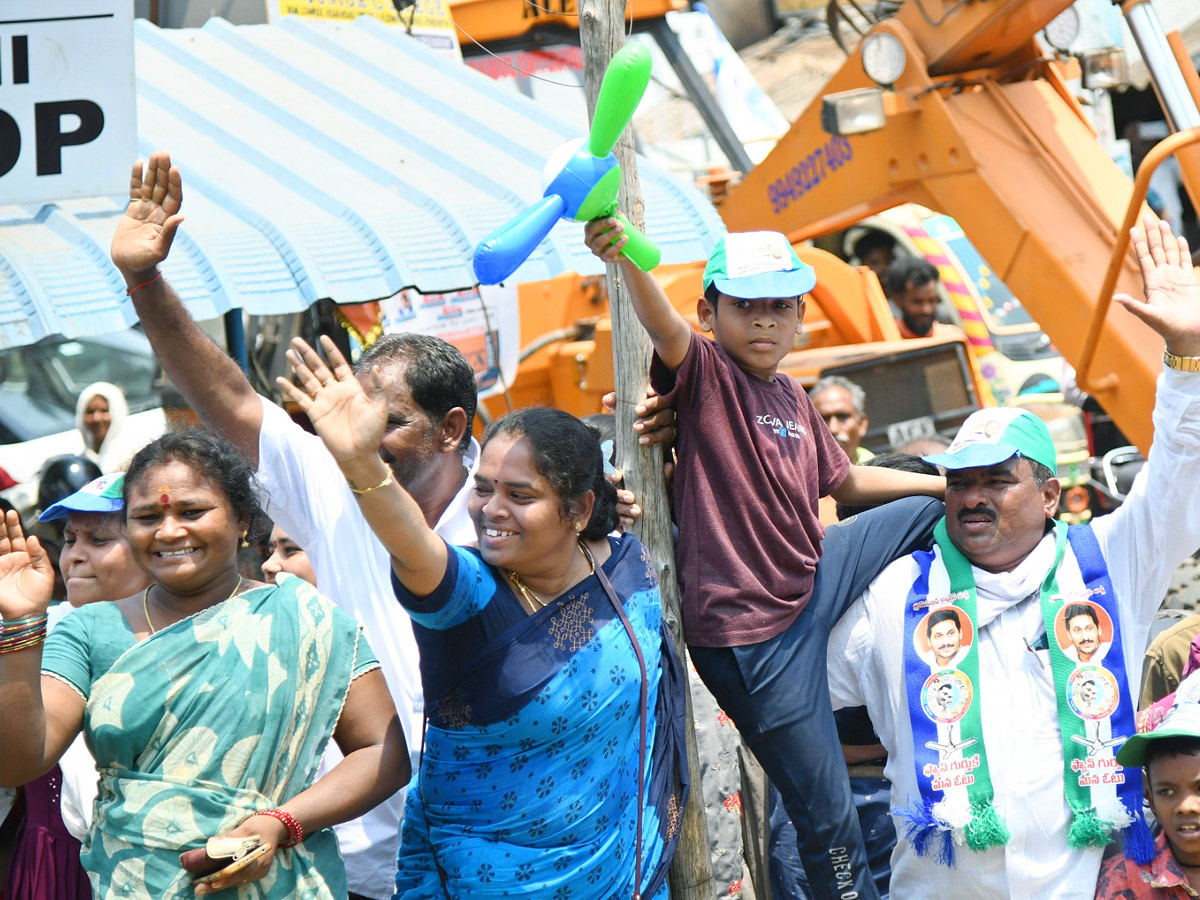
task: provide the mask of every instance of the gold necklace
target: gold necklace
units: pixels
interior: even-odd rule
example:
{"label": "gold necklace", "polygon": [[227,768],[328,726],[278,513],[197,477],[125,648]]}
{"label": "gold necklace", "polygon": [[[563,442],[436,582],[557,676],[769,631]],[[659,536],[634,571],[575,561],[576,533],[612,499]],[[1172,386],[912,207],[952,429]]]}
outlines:
{"label": "gold necklace", "polygon": [[[143,596],[143,609],[145,618],[150,631],[150,635],[156,634],[157,630],[154,626],[151,620],[148,608],[148,598],[149,590],[155,585],[150,585],[145,590]],[[243,578],[240,574],[233,590],[226,600],[231,599],[236,596],[240,589],[243,582]]]}
{"label": "gold necklace", "polygon": [[[518,574],[514,571],[507,571],[509,579],[519,592],[536,610],[545,608],[549,601],[543,600],[526,586]],[[590,551],[580,540],[577,545],[588,564],[590,569],[590,574],[594,575],[596,570],[594,559]]]}

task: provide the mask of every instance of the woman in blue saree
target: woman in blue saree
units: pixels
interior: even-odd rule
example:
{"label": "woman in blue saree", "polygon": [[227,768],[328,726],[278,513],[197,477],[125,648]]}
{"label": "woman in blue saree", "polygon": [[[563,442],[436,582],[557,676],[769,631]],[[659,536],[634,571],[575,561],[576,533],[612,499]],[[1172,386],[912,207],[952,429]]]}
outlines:
{"label": "woman in blue saree", "polygon": [[424,752],[415,790],[410,788],[401,833],[395,898],[418,900],[525,896],[572,900],[666,897],[665,879],[687,791],[682,729],[684,683],[664,629],[653,561],[633,536],[608,537],[616,523],[615,492],[604,476],[598,441],[587,427],[561,410],[531,409],[511,413],[486,430],[469,508],[479,539],[478,550],[449,546],[432,532],[416,502],[397,484],[376,452],[385,428],[392,427],[378,377],[361,386],[330,341],[323,344],[333,371],[299,340],[289,355],[305,393],[290,385],[284,389],[307,413],[356,493],[367,520],[391,554],[396,595],[415,621],[427,715]]}
{"label": "woman in blue saree", "polygon": [[[410,773],[402,733],[376,661],[353,621],[297,578],[272,586],[242,581],[237,569],[237,548],[258,511],[250,467],[229,445],[206,433],[196,431],[165,435],[135,455],[125,478],[126,531],[131,555],[153,584],[129,598],[80,608],[57,628],[43,647],[34,632],[51,594],[52,572],[37,539],[23,537],[16,515],[8,515],[0,540],[0,721],[23,723],[0,740],[0,783],[21,783],[51,767],[81,729],[101,771],[99,797],[82,856],[96,898],[183,898],[235,887],[239,898],[345,898],[345,876],[330,825],[358,815],[401,786]],[[179,856],[218,835],[259,838],[271,848],[251,865],[210,885],[195,885]],[[346,755],[342,763],[314,784],[321,753],[332,735]],[[33,636],[13,642],[9,634]]]}

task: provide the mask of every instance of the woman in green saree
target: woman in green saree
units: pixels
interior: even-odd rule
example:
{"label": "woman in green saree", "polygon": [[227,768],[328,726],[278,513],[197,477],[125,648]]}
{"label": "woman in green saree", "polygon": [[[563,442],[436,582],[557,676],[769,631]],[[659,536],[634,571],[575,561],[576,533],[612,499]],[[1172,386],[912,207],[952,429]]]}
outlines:
{"label": "woman in green saree", "polygon": [[[78,610],[43,645],[38,636],[54,577],[37,539],[23,537],[16,515],[9,513],[0,534],[0,720],[7,724],[0,750],[0,785],[25,783],[50,768],[82,729],[102,773],[95,820],[81,855],[97,898],[183,898],[236,887],[238,898],[345,898],[345,877],[331,825],[360,815],[402,786],[410,776],[407,750],[382,674],[356,623],[298,578],[285,579],[278,587],[243,581],[237,571],[237,549],[258,510],[250,467],[230,446],[203,431],[165,435],[135,456],[124,483],[130,553],[154,583],[135,596]],[[248,866],[211,884],[196,884],[181,866],[179,855],[218,835],[258,838],[271,849]],[[318,762],[331,735],[346,758],[318,781]]]}

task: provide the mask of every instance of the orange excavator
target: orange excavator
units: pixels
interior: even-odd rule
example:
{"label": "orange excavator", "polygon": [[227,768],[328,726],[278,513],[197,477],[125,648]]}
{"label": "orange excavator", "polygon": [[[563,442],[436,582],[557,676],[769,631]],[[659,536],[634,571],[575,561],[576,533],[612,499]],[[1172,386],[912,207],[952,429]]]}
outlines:
{"label": "orange excavator", "polygon": [[[1140,281],[1128,243],[1128,230],[1143,211],[1150,173],[1167,155],[1176,154],[1193,199],[1200,197],[1200,84],[1177,35],[1165,36],[1149,2],[1129,0],[1123,9],[1175,133],[1150,152],[1132,183],[1103,150],[1069,82],[1082,71],[1085,90],[1115,84],[1120,56],[1113,50],[1076,58],[1044,49],[1036,36],[1070,6],[1069,0],[906,0],[893,15],[871,22],[841,68],[767,158],[729,189],[718,209],[730,230],[782,230],[818,270],[818,287],[811,296],[805,334],[781,369],[810,383],[822,374],[843,373],[866,388],[873,429],[864,443],[878,447],[933,430],[950,432],[970,411],[992,401],[961,340],[902,341],[875,274],[805,242],[843,231],[871,215],[910,202],[954,218],[991,271],[1006,284],[1076,370],[1078,383],[1098,400],[1143,453],[1150,443],[1153,381],[1161,366],[1162,343],[1151,331],[1110,306],[1114,291],[1140,292]],[[599,397],[612,385],[611,338],[603,280],[569,276],[520,287],[523,343],[528,352],[509,397],[515,406],[547,402],[580,414],[596,411]],[[693,313],[704,261],[657,272],[678,309]],[[871,395],[887,398],[886,409],[871,409]],[[503,411],[503,398],[489,403],[492,413]]]}
{"label": "orange excavator", "polygon": [[874,213],[910,202],[952,216],[987,262],[1075,368],[1079,385],[1090,392],[1143,452],[1150,444],[1153,382],[1161,367],[1161,338],[1110,305],[1114,291],[1140,292],[1136,263],[1128,247],[1128,230],[1142,212],[1151,171],[1168,155],[1176,154],[1193,201],[1200,197],[1200,80],[1177,34],[1165,36],[1149,2],[1129,0],[1122,9],[1150,71],[1173,134],[1150,152],[1132,184],[1100,145],[1068,81],[1082,69],[1085,88],[1114,84],[1120,56],[1109,49],[1070,59],[1044,50],[1035,37],[1070,6],[1070,0],[907,0],[894,15],[875,22],[819,96],[765,160],[729,191],[720,211],[730,229],[773,228],[800,242],[841,230]]}

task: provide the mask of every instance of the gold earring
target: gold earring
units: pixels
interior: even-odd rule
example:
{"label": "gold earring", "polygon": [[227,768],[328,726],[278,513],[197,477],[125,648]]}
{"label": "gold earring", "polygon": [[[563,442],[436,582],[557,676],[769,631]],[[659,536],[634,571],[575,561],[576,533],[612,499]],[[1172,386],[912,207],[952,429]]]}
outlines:
{"label": "gold earring", "polygon": [[240,535],[240,548],[246,548],[250,546],[247,539],[248,535],[248,529],[243,531]]}
{"label": "gold earring", "polygon": [[584,529],[584,524],[576,522],[575,529],[576,533],[581,533]]}

